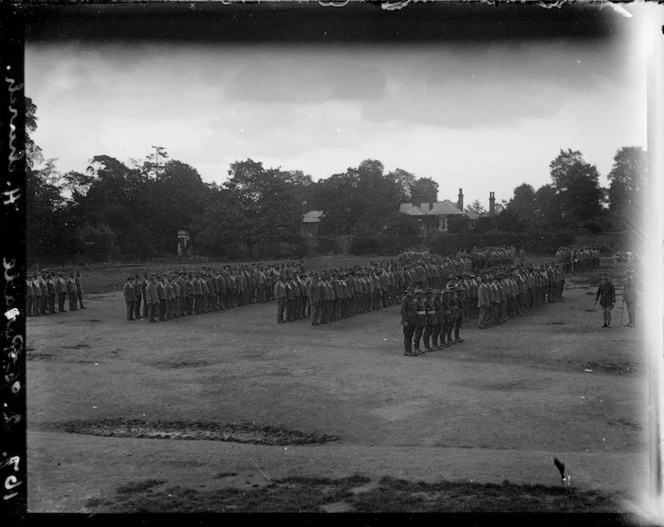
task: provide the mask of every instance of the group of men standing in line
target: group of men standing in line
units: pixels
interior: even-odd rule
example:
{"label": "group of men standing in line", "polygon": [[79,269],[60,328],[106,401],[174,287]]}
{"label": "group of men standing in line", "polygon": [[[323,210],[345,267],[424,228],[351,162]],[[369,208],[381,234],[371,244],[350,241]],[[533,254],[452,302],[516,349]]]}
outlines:
{"label": "group of men standing in line", "polygon": [[358,266],[352,269],[337,269],[312,272],[310,276],[303,274],[299,276],[283,273],[274,287],[274,296],[277,301],[277,323],[281,323],[309,318],[314,327],[398,304],[400,298],[396,295],[398,280],[397,275],[388,268],[379,267],[377,263],[362,267]]}
{"label": "group of men standing in line", "polygon": [[[274,295],[277,300],[277,324],[309,317],[312,325],[316,326],[400,304],[405,287],[428,287],[440,289],[446,285],[450,276],[455,277],[463,287],[470,287],[469,281],[474,263],[467,252],[461,252],[454,256],[435,256],[424,250],[407,250],[394,259],[371,262],[363,266],[357,265],[351,268],[322,269],[297,276],[284,271],[274,287]],[[494,264],[513,262],[515,255],[514,248],[493,247],[474,251],[475,256],[482,254],[485,262],[489,257]],[[465,319],[475,309],[469,306],[462,311]]]}
{"label": "group of men standing in line", "polygon": [[83,302],[80,270],[75,273],[71,272],[68,278],[64,279],[62,271],[56,273],[45,271],[39,273],[34,272],[31,278],[28,274],[26,282],[26,316],[37,316],[51,314],[58,312],[66,312],[65,305],[67,298],[69,302],[69,311],[77,310],[80,303],[80,309],[85,309]]}
{"label": "group of men standing in line", "polygon": [[[464,267],[464,271],[471,271],[476,273],[483,269],[513,263],[516,256],[516,248],[512,246],[508,247],[502,246],[488,246],[480,248],[474,247],[469,251],[463,250],[456,253],[453,257],[456,261],[463,262]],[[419,260],[430,260],[435,258],[428,250],[414,249],[410,249],[401,253],[398,257],[397,261],[404,264]],[[522,249],[521,256],[524,254]]]}
{"label": "group of men standing in line", "polygon": [[[519,266],[506,267],[501,266],[478,275],[467,273],[457,276],[449,276],[445,287],[424,289],[410,287],[405,290],[405,296],[401,304],[401,320],[404,336],[404,355],[416,356],[464,342],[459,335],[462,322],[477,315],[479,328],[483,329],[501,323],[510,318],[521,316],[526,312],[562,297],[565,281],[562,265],[553,263],[536,269]],[[424,351],[419,345],[423,339]]]}
{"label": "group of men standing in line", "polygon": [[199,271],[179,271],[161,274],[144,274],[142,278],[139,274],[127,278],[123,288],[127,321],[146,318],[151,322],[164,321],[185,316],[229,309],[256,303],[273,301],[273,285],[278,279],[279,274],[285,272],[293,273],[304,271],[303,262],[290,262],[276,265],[263,264],[235,267],[227,265],[222,269],[215,269],[204,267]]}
{"label": "group of men standing in line", "polygon": [[563,265],[565,274],[569,274],[575,272],[598,268],[600,264],[600,252],[598,248],[594,247],[582,247],[571,246],[567,247],[560,247],[556,252],[556,260]]}

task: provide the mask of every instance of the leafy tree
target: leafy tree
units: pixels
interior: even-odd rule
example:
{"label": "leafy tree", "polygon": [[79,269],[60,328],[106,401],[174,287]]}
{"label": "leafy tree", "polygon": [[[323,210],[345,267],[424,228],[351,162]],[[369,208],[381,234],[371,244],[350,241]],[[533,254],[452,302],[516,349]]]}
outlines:
{"label": "leafy tree", "polygon": [[37,256],[42,255],[55,255],[74,251],[78,248],[75,242],[75,234],[69,227],[68,222],[69,216],[64,199],[57,184],[59,174],[56,168],[54,159],[48,159],[42,168],[36,169],[28,164],[26,176],[26,195],[27,225],[26,240],[29,253]]}
{"label": "leafy tree", "polygon": [[474,212],[479,215],[483,214],[487,211],[486,210],[479,201],[480,200],[475,199],[470,205],[465,208],[467,209],[465,210]]}
{"label": "leafy tree", "polygon": [[41,148],[32,140],[32,134],[37,130],[37,105],[27,96],[25,102],[26,188],[26,209],[27,213],[26,244],[30,256],[55,255],[74,252],[79,249],[69,213],[60,186],[61,176],[56,167],[56,159],[44,160]]}
{"label": "leafy tree", "polygon": [[394,212],[385,218],[384,233],[385,235],[418,236],[420,233],[420,228],[416,217],[401,213],[402,212]]}
{"label": "leafy tree", "polygon": [[647,153],[643,148],[634,146],[620,148],[614,157],[614,162],[611,172],[607,175],[610,182],[608,194],[610,213],[617,225],[621,227],[633,227],[639,224],[638,205],[643,196],[643,190],[647,175]]}
{"label": "leafy tree", "polygon": [[495,216],[495,223],[496,229],[502,232],[519,232],[523,230],[524,224],[514,212],[508,209],[505,209]]}
{"label": "leafy tree", "polygon": [[534,188],[531,185],[524,183],[514,189],[514,190],[512,199],[507,203],[506,208],[517,217],[519,221],[526,225],[534,219],[536,206],[536,196]]}
{"label": "leafy tree", "polygon": [[560,197],[553,186],[547,184],[539,188],[535,193],[535,206],[534,227],[540,230],[556,230],[562,226],[562,218]]}
{"label": "leafy tree", "polygon": [[418,205],[422,203],[433,203],[438,201],[438,190],[439,186],[437,182],[430,178],[417,178],[410,186],[411,199],[414,205]]}
{"label": "leafy tree", "polygon": [[561,150],[559,155],[550,163],[550,171],[554,186],[560,198],[561,211],[563,219],[570,225],[589,219],[601,212],[601,205],[603,193],[599,185],[599,174],[596,166],[591,165],[584,160],[581,152],[569,149],[565,151]]}
{"label": "leafy tree", "polygon": [[255,247],[271,242],[285,242],[294,243],[300,240],[300,229],[302,217],[301,206],[297,193],[298,178],[291,173],[282,171],[278,168],[265,169],[261,163],[249,159],[232,163],[229,171],[230,179],[223,185],[229,192],[225,210],[220,210],[218,206],[211,208],[213,222],[215,209],[217,213],[216,221],[221,225],[228,226],[230,232],[234,233],[236,239],[246,245],[251,257],[253,257]]}
{"label": "leafy tree", "polygon": [[361,232],[365,234],[378,234],[382,232],[386,218],[396,211],[400,202],[401,191],[395,179],[383,175],[384,168],[380,160],[363,160],[358,167],[350,167],[343,173],[334,175],[319,183],[319,195],[325,215],[319,225],[319,232],[324,235],[341,235]]}
{"label": "leafy tree", "polygon": [[387,179],[394,182],[397,186],[399,193],[400,202],[409,202],[411,198],[411,188],[417,179],[415,175],[407,171],[400,168],[398,168],[386,175]]}
{"label": "leafy tree", "polygon": [[26,158],[28,170],[40,165],[43,161],[43,157],[41,149],[32,138],[32,134],[37,130],[37,107],[30,97],[25,97],[25,136]]}

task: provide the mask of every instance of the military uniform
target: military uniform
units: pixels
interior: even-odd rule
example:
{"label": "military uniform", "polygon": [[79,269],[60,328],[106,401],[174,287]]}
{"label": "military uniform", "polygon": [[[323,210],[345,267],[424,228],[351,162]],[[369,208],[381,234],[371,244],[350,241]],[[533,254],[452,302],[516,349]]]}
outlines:
{"label": "military uniform", "polygon": [[603,315],[604,323],[602,327],[610,327],[611,321],[611,311],[615,304],[615,286],[608,280],[608,276],[605,276],[598,289],[596,296],[595,304],[597,304],[598,300],[603,309]]}
{"label": "military uniform", "polygon": [[274,286],[273,291],[274,297],[277,302],[277,323],[284,323],[284,312],[286,308],[287,298],[287,286],[284,279],[282,277]]}
{"label": "military uniform", "polygon": [[414,337],[414,352],[417,354],[423,354],[423,352],[420,348],[420,343],[426,324],[426,311],[425,302],[423,297],[424,293],[420,288],[416,292],[416,321]]}
{"label": "military uniform", "polygon": [[134,306],[135,298],[133,286],[133,278],[129,277],[126,281],[123,288],[123,293],[126,305],[126,315],[127,321],[134,321]]}
{"label": "military uniform", "polygon": [[430,289],[426,291],[427,297],[424,303],[426,323],[423,338],[425,351],[429,352],[433,351],[431,344],[431,338],[434,328],[437,324],[437,320],[433,298],[433,290]]}
{"label": "military uniform", "polygon": [[401,316],[403,328],[404,340],[404,355],[409,356],[417,356],[417,353],[413,353],[413,338],[417,323],[417,303],[412,294],[415,290],[409,287],[401,303]]}

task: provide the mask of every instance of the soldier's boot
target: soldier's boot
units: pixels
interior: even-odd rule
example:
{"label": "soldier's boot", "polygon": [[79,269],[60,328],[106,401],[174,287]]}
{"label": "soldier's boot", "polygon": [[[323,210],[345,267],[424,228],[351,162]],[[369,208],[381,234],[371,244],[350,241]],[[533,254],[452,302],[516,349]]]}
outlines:
{"label": "soldier's boot", "polygon": [[425,336],[423,339],[424,343],[424,351],[427,352],[431,352],[432,350],[430,346],[430,340],[429,336]]}
{"label": "soldier's boot", "polygon": [[412,351],[412,341],[409,339],[404,339],[404,351],[405,349],[404,355],[407,356],[413,356],[417,355]]}

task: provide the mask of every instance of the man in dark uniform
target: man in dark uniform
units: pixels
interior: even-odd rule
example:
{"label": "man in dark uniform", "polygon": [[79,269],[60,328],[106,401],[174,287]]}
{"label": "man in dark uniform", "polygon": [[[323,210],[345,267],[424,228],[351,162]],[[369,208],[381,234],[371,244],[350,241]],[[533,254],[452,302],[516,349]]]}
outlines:
{"label": "man in dark uniform", "polygon": [[431,337],[431,348],[434,350],[441,350],[443,347],[439,339],[441,334],[444,317],[442,298],[442,293],[440,289],[435,289],[433,301],[436,320]]}
{"label": "man in dark uniform", "polygon": [[603,309],[603,317],[604,323],[602,327],[610,327],[611,319],[611,311],[615,305],[615,286],[610,282],[608,274],[604,274],[596,295],[595,304],[599,301]]}
{"label": "man in dark uniform", "polygon": [[456,321],[459,316],[458,299],[455,293],[456,285],[452,283],[447,285],[446,289],[448,293],[447,298],[447,309],[445,314],[446,324],[446,333],[445,331],[446,345],[448,346],[456,343],[452,336]]}
{"label": "man in dark uniform", "polygon": [[421,355],[425,353],[420,348],[420,343],[426,324],[425,292],[425,291],[420,288],[415,290],[416,312],[416,324],[414,336],[414,354]]}
{"label": "man in dark uniform", "polygon": [[140,276],[139,274],[136,274],[134,278],[133,284],[134,298],[134,316],[137,320],[141,319],[141,310],[142,286]]}
{"label": "man in dark uniform", "polygon": [[134,321],[134,309],[135,297],[133,285],[134,279],[130,275],[126,280],[123,289],[124,298],[126,303],[126,313],[127,321]]}
{"label": "man in dark uniform", "polygon": [[401,314],[404,337],[404,355],[409,356],[417,356],[417,353],[413,353],[413,338],[416,326],[417,318],[417,305],[414,296],[414,288],[410,287],[405,290],[405,295],[401,303]]}
{"label": "man in dark uniform", "polygon": [[456,297],[458,310],[456,320],[454,320],[454,333],[455,343],[461,343],[465,340],[459,337],[461,336],[459,335],[464,315],[464,294],[465,288],[460,285],[455,288],[453,295],[457,296]]}
{"label": "man in dark uniform", "polygon": [[426,291],[426,298],[424,303],[425,309],[426,324],[423,339],[425,352],[429,352],[433,351],[431,344],[431,338],[434,328],[437,323],[434,301],[434,292],[431,288]]}

